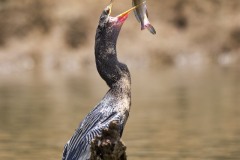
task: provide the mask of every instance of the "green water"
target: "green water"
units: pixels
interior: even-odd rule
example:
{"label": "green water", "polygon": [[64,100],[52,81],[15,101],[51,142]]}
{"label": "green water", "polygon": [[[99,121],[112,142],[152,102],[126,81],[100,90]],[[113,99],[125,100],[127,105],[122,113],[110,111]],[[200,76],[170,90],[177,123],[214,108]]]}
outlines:
{"label": "green water", "polygon": [[[128,160],[156,160],[160,159],[167,160],[240,160],[240,75],[237,69],[216,68],[215,67],[203,69],[170,69],[150,71],[144,71],[138,70],[132,71],[132,106],[129,119],[123,135],[123,139],[127,147]],[[78,124],[82,119],[101,99],[108,89],[105,84],[99,77],[94,69],[86,72],[87,76],[82,73],[78,76],[57,74],[43,75],[19,75],[0,77],[0,159],[9,160],[52,160],[61,159],[62,150],[64,145],[71,136]]]}

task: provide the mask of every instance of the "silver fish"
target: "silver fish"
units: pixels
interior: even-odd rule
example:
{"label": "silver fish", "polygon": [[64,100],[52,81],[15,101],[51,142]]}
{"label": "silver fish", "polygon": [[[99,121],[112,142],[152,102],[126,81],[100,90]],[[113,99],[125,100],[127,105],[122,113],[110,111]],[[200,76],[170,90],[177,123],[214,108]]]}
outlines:
{"label": "silver fish", "polygon": [[134,10],[135,16],[139,23],[140,21],[141,25],[141,30],[145,29],[147,28],[152,34],[156,34],[156,32],[154,28],[150,23],[148,18],[148,14],[147,10],[146,1],[142,0],[132,0],[132,5],[134,6],[138,6],[136,5],[142,4],[139,6]]}

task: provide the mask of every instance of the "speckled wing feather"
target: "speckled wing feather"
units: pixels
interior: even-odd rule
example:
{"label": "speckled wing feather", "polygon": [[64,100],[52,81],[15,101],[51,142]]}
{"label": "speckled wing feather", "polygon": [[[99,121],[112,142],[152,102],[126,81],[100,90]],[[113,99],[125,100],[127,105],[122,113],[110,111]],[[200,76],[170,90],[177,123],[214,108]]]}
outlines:
{"label": "speckled wing feather", "polygon": [[[79,159],[80,156],[82,160],[83,159],[85,158],[87,159],[90,155],[90,145],[93,138],[100,135],[103,129],[108,127],[109,123],[114,120],[121,121],[121,117],[118,114],[118,113],[112,110],[108,110],[108,113],[104,112],[104,114],[101,110],[101,108],[105,108],[107,107],[103,107],[104,103],[100,103],[93,111],[89,113],[85,119],[80,123],[79,127],[75,132],[75,133],[67,144],[65,145],[63,153],[63,159],[61,160],[74,160]],[[122,134],[123,127],[125,126],[120,126],[121,132]],[[109,107],[109,106],[106,108],[115,108],[113,107]]]}

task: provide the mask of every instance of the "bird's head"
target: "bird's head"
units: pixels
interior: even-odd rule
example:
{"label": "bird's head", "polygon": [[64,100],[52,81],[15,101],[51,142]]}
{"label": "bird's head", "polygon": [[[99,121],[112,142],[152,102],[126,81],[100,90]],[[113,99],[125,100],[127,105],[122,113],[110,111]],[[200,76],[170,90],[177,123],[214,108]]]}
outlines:
{"label": "bird's head", "polygon": [[110,40],[110,38],[112,42],[116,43],[117,38],[123,24],[128,17],[129,13],[137,7],[138,6],[133,7],[130,9],[114,17],[110,15],[111,13],[112,7],[112,3],[110,3],[103,11],[100,17],[99,23],[97,31],[97,38],[99,37],[103,38],[104,37]]}
{"label": "bird's head", "polygon": [[112,3],[110,3],[103,11],[100,17],[99,25],[100,24],[106,26],[110,26],[114,27],[112,26],[120,27],[125,21],[128,17],[129,13],[134,9],[137,7],[132,7],[132,8],[122,13],[115,17],[109,16],[111,15],[112,7]]}

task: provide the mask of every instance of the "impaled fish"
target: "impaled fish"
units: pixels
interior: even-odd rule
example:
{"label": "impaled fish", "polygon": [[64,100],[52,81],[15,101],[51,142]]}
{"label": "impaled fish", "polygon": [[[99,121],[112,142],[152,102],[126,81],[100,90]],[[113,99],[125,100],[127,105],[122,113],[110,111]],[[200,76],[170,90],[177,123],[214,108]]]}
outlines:
{"label": "impaled fish", "polygon": [[[148,17],[148,13],[146,3],[146,1],[142,0],[133,0],[132,3],[133,6],[135,6],[139,5],[135,10],[134,11],[136,19],[141,23],[141,30],[145,29],[147,28],[152,34],[156,34],[156,32],[154,28],[150,23]],[[140,5],[138,4],[142,4]]]}

